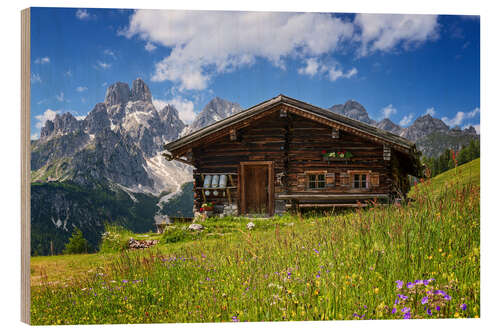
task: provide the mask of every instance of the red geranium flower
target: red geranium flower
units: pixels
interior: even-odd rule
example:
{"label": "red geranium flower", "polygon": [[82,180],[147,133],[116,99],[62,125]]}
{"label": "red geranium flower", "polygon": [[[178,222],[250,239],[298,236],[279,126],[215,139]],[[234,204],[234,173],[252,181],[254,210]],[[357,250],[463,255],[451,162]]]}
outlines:
{"label": "red geranium flower", "polygon": [[322,152],[321,150],[322,154],[326,154],[326,150],[322,150]]}

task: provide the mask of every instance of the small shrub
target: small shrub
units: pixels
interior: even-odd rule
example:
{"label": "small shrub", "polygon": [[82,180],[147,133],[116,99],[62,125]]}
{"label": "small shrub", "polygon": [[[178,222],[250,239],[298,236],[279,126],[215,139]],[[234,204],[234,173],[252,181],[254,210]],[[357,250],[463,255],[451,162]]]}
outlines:
{"label": "small shrub", "polygon": [[73,233],[65,247],[64,251],[63,249],[63,254],[74,254],[87,253],[89,249],[89,245],[87,241],[83,236],[83,234],[81,230],[75,227]]}

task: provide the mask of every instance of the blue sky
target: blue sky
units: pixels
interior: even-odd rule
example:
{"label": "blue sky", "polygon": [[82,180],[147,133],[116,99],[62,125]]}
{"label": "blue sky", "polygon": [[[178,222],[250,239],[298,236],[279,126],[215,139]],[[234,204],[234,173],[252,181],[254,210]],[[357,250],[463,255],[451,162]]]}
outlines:
{"label": "blue sky", "polygon": [[217,96],[239,103],[244,109],[281,93],[326,108],[353,98],[363,104],[372,118],[378,120],[387,117],[403,126],[408,126],[417,117],[429,113],[452,126],[475,126],[479,132],[480,114],[480,21],[478,16],[398,15],[313,13],[198,12],[194,11],[81,9],[69,8],[33,8],[31,18],[31,89],[32,137],[36,138],[44,122],[59,113],[69,112],[82,118],[99,102],[103,102],[107,86],[116,81],[131,83],[136,77],[142,77],[150,87],[157,107],[170,103],[175,105],[184,121],[189,123],[211,98]]}

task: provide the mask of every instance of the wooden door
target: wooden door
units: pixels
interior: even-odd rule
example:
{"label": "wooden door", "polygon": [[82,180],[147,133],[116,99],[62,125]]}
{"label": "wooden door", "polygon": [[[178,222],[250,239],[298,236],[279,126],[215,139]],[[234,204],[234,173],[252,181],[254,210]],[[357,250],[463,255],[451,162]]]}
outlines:
{"label": "wooden door", "polygon": [[273,171],[273,162],[242,162],[240,167],[241,187],[241,214],[264,214],[273,215],[274,211],[273,198],[274,194]]}

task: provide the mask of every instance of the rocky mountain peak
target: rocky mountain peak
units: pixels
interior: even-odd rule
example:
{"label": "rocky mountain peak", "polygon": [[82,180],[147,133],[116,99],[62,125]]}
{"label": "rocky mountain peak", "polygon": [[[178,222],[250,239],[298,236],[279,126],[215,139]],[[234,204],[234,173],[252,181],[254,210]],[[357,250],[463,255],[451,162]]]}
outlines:
{"label": "rocky mountain peak", "polygon": [[178,110],[172,105],[167,105],[158,112],[160,118],[165,125],[164,138],[170,141],[178,138],[179,134],[183,131],[186,126],[179,116]]}
{"label": "rocky mountain peak", "polygon": [[230,116],[238,112],[242,111],[241,106],[237,103],[231,102],[223,99],[219,97],[215,97],[207,103],[207,104],[199,114],[198,114],[193,122],[188,129],[188,133],[199,129],[209,125],[217,121],[221,120]]}
{"label": "rocky mountain peak", "polygon": [[331,111],[353,119],[367,123],[372,125],[376,123],[374,120],[369,117],[368,113],[362,104],[354,100],[349,100],[342,104],[336,104],[329,108]]}
{"label": "rocky mountain peak", "polygon": [[477,133],[474,127],[473,126],[469,126],[469,128],[466,128],[463,130],[465,134],[466,133],[472,135],[477,135]]}
{"label": "rocky mountain peak", "polygon": [[384,119],[377,123],[376,126],[377,128],[394,133],[399,135],[402,129],[402,127],[398,125],[393,122],[388,118],[384,118]]}
{"label": "rocky mountain peak", "polygon": [[52,135],[69,133],[80,129],[80,125],[78,121],[71,113],[67,112],[61,115],[57,114],[53,120],[47,120],[45,124],[41,129],[40,138],[45,139],[52,136]]}
{"label": "rocky mountain peak", "polygon": [[137,78],[137,79],[133,81],[131,93],[130,91],[130,100],[135,101],[139,100],[147,102],[152,103],[152,96],[149,88],[146,84],[141,78]]}
{"label": "rocky mountain peak", "polygon": [[447,132],[450,130],[449,126],[444,123],[441,119],[435,118],[428,114],[427,114],[416,119],[412,125],[402,130],[400,135],[410,140],[415,142],[419,139],[424,137],[431,133],[438,132]]}
{"label": "rocky mountain peak", "polygon": [[130,97],[130,93],[129,84],[121,82],[116,82],[108,87],[105,98],[105,102],[106,106],[125,104],[129,101]]}

